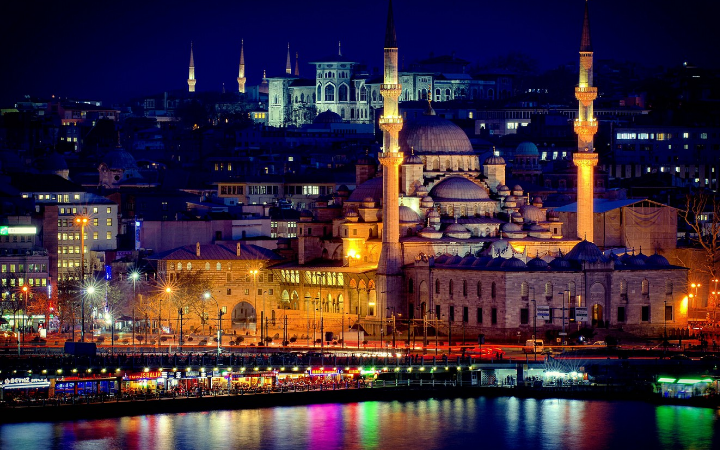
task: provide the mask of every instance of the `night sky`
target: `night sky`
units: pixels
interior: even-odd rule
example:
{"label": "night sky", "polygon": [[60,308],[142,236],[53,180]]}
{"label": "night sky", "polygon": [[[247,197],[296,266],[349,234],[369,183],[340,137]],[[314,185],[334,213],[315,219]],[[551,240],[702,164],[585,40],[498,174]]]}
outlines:
{"label": "night sky", "polygon": [[[323,2],[314,0],[114,1],[6,1],[0,8],[0,41],[3,54],[0,65],[0,107],[6,107],[26,95],[45,97],[52,94],[117,102],[136,96],[186,88],[190,42],[194,41],[197,91],[220,90],[224,81],[227,90],[235,90],[241,39],[245,40],[246,75],[249,85],[259,84],[264,68],[270,76],[284,73],[288,40],[293,54],[299,51],[302,76],[312,75],[308,61],[337,53],[338,40],[342,41],[343,55],[373,67],[381,67],[387,0],[366,0],[359,2]],[[583,0],[394,0],[394,10],[401,59],[407,63],[430,54],[451,54],[478,64],[512,51],[524,52],[537,59],[542,70],[568,63],[577,63],[584,4]],[[595,59],[633,60],[648,66],[672,66],[687,61],[700,66],[719,68],[720,42],[715,26],[720,6],[716,0],[590,0],[590,16]]]}

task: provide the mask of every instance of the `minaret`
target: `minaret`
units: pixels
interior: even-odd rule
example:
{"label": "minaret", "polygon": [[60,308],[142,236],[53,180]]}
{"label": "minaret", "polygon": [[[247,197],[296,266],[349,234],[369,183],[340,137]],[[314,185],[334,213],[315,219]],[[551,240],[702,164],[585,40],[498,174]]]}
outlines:
{"label": "minaret", "polygon": [[403,122],[399,114],[398,103],[401,87],[398,81],[398,48],[393,17],[392,0],[389,1],[384,50],[384,81],[380,88],[384,101],[384,111],[378,122],[383,132],[383,151],[379,156],[383,172],[383,221],[382,248],[377,269],[377,279],[378,283],[376,316],[384,318],[388,307],[393,307],[399,311],[404,306],[400,300],[403,285],[401,272],[402,260],[402,252],[399,240],[399,167],[403,161],[403,153],[399,151],[398,138]]}
{"label": "minaret", "polygon": [[598,156],[593,147],[593,137],[598,129],[598,122],[593,116],[593,101],[597,96],[597,88],[593,86],[593,54],[590,35],[588,4],[586,0],[580,50],[579,84],[575,89],[575,95],[579,102],[578,116],[574,124],[574,129],[578,137],[578,147],[577,152],[573,154],[573,161],[578,169],[577,194],[577,232],[579,238],[593,242],[593,223],[594,168],[598,162]]}
{"label": "minaret", "polygon": [[298,52],[296,52],[295,67],[294,75],[298,77],[300,76],[299,63],[299,59]]}
{"label": "minaret", "polygon": [[193,52],[193,45],[191,41],[190,61],[189,64],[189,77],[187,81],[188,85],[189,92],[195,92],[195,86],[196,82],[194,70],[195,70]]}
{"label": "minaret", "polygon": [[291,61],[290,52],[290,45],[288,42],[288,47],[286,65],[286,74],[288,74],[288,75],[292,73]]}
{"label": "minaret", "polygon": [[244,49],[244,40],[241,40],[241,50],[239,66],[239,74],[237,80],[239,87],[239,93],[245,93],[245,85],[246,81],[245,72]]}

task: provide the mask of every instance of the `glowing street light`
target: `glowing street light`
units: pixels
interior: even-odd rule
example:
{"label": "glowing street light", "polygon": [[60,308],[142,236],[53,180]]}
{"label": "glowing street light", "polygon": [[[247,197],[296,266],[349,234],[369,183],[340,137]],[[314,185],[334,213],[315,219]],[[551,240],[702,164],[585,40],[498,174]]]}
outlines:
{"label": "glowing street light", "polygon": [[[75,216],[75,222],[81,229],[80,237],[81,241],[80,251],[81,253],[81,272],[80,283],[84,283],[84,258],[85,248],[84,244],[85,228],[89,221],[89,218],[86,216]],[[84,296],[81,300],[81,342],[84,342],[85,324],[85,307]],[[74,339],[74,329],[73,331],[73,341]]]}

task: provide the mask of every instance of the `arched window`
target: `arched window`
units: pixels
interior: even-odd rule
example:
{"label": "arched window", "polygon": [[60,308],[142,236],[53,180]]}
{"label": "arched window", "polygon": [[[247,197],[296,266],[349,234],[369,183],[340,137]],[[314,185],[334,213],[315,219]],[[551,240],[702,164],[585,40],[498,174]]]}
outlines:
{"label": "arched window", "polygon": [[481,298],[482,292],[482,284],[479,280],[477,283],[477,297],[480,298]]}
{"label": "arched window", "polygon": [[487,94],[487,98],[490,99],[494,99],[494,90],[492,89],[488,89]]}
{"label": "arched window", "polygon": [[377,101],[377,91],[373,90],[372,93],[372,101],[375,102]]}
{"label": "arched window", "polygon": [[529,286],[527,282],[523,282],[521,283],[520,292],[522,300],[527,301],[529,297]]}
{"label": "arched window", "polygon": [[545,296],[547,300],[552,299],[553,295],[553,284],[550,282],[546,282],[545,287]]}
{"label": "arched window", "polygon": [[324,95],[325,95],[324,100],[327,102],[334,102],[335,100],[335,87],[331,84],[329,84],[325,86],[325,90]]}
{"label": "arched window", "polygon": [[435,101],[441,101],[441,90],[438,88],[436,88],[435,91]]}
{"label": "arched window", "polygon": [[305,101],[304,93],[301,93],[300,97],[300,101],[304,103]]}
{"label": "arched window", "polygon": [[350,111],[350,119],[354,119],[355,118],[354,109],[355,108],[351,108]]}
{"label": "arched window", "polygon": [[183,263],[179,262],[177,264],[177,270],[180,271],[182,270],[182,264]]}
{"label": "arched window", "polygon": [[641,291],[642,295],[647,296],[649,295],[649,282],[647,279],[643,279],[642,283],[641,284]]}
{"label": "arched window", "polygon": [[296,104],[297,103],[299,102],[299,99],[297,95],[296,95],[294,100]]}
{"label": "arched window", "polygon": [[450,280],[449,283],[449,296],[452,298],[454,294],[454,285],[453,280]]}
{"label": "arched window", "polygon": [[467,297],[467,281],[465,280],[463,280],[462,288],[463,296],[466,297]]}
{"label": "arched window", "polygon": [[317,97],[318,101],[321,101],[321,85],[318,85],[317,88]]}
{"label": "arched window", "polygon": [[440,294],[440,281],[438,280],[436,280],[435,285],[435,292],[436,294]]}
{"label": "arched window", "polygon": [[445,89],[445,100],[450,100],[451,98],[451,90],[449,89]]}
{"label": "arched window", "polygon": [[665,290],[666,295],[672,295],[673,293],[673,285],[672,281],[666,279]]}
{"label": "arched window", "polygon": [[187,269],[188,271],[192,270],[192,264],[193,263],[189,262],[187,264]]}
{"label": "arched window", "polygon": [[343,102],[348,101],[348,89],[347,85],[343,84],[339,87],[338,93],[339,101]]}
{"label": "arched window", "polygon": [[408,292],[412,294],[413,292],[414,294],[414,281],[413,279],[409,279],[408,286]]}
{"label": "arched window", "polygon": [[207,262],[205,264],[205,270],[210,270],[210,264],[211,263]]}
{"label": "arched window", "polygon": [[491,285],[491,298],[496,298],[496,283],[493,281]]}
{"label": "arched window", "polygon": [[216,265],[216,269],[217,271],[221,271],[222,267],[221,263],[219,261]]}
{"label": "arched window", "polygon": [[345,119],[345,108],[341,108],[341,112],[340,115],[342,119]]}
{"label": "arched window", "polygon": [[276,95],[274,95],[274,102],[272,103],[276,104],[280,103],[278,101],[278,96]]}
{"label": "arched window", "polygon": [[628,294],[628,288],[627,281],[625,280],[621,280],[620,285],[620,296],[626,299]]}

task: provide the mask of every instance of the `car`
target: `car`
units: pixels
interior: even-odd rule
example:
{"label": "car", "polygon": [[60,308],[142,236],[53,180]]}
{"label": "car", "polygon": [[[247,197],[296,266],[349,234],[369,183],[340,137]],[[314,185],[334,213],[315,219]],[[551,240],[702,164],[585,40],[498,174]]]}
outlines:
{"label": "car", "polygon": [[691,358],[684,354],[676,354],[671,356],[670,355],[669,359],[674,360],[691,360]]}
{"label": "car", "polygon": [[597,341],[592,344],[594,346],[605,346],[607,345],[605,341]]}
{"label": "car", "polygon": [[501,348],[497,347],[485,346],[481,346],[483,347],[468,349],[466,352],[469,356],[482,359],[502,359],[505,355],[505,351]]}

